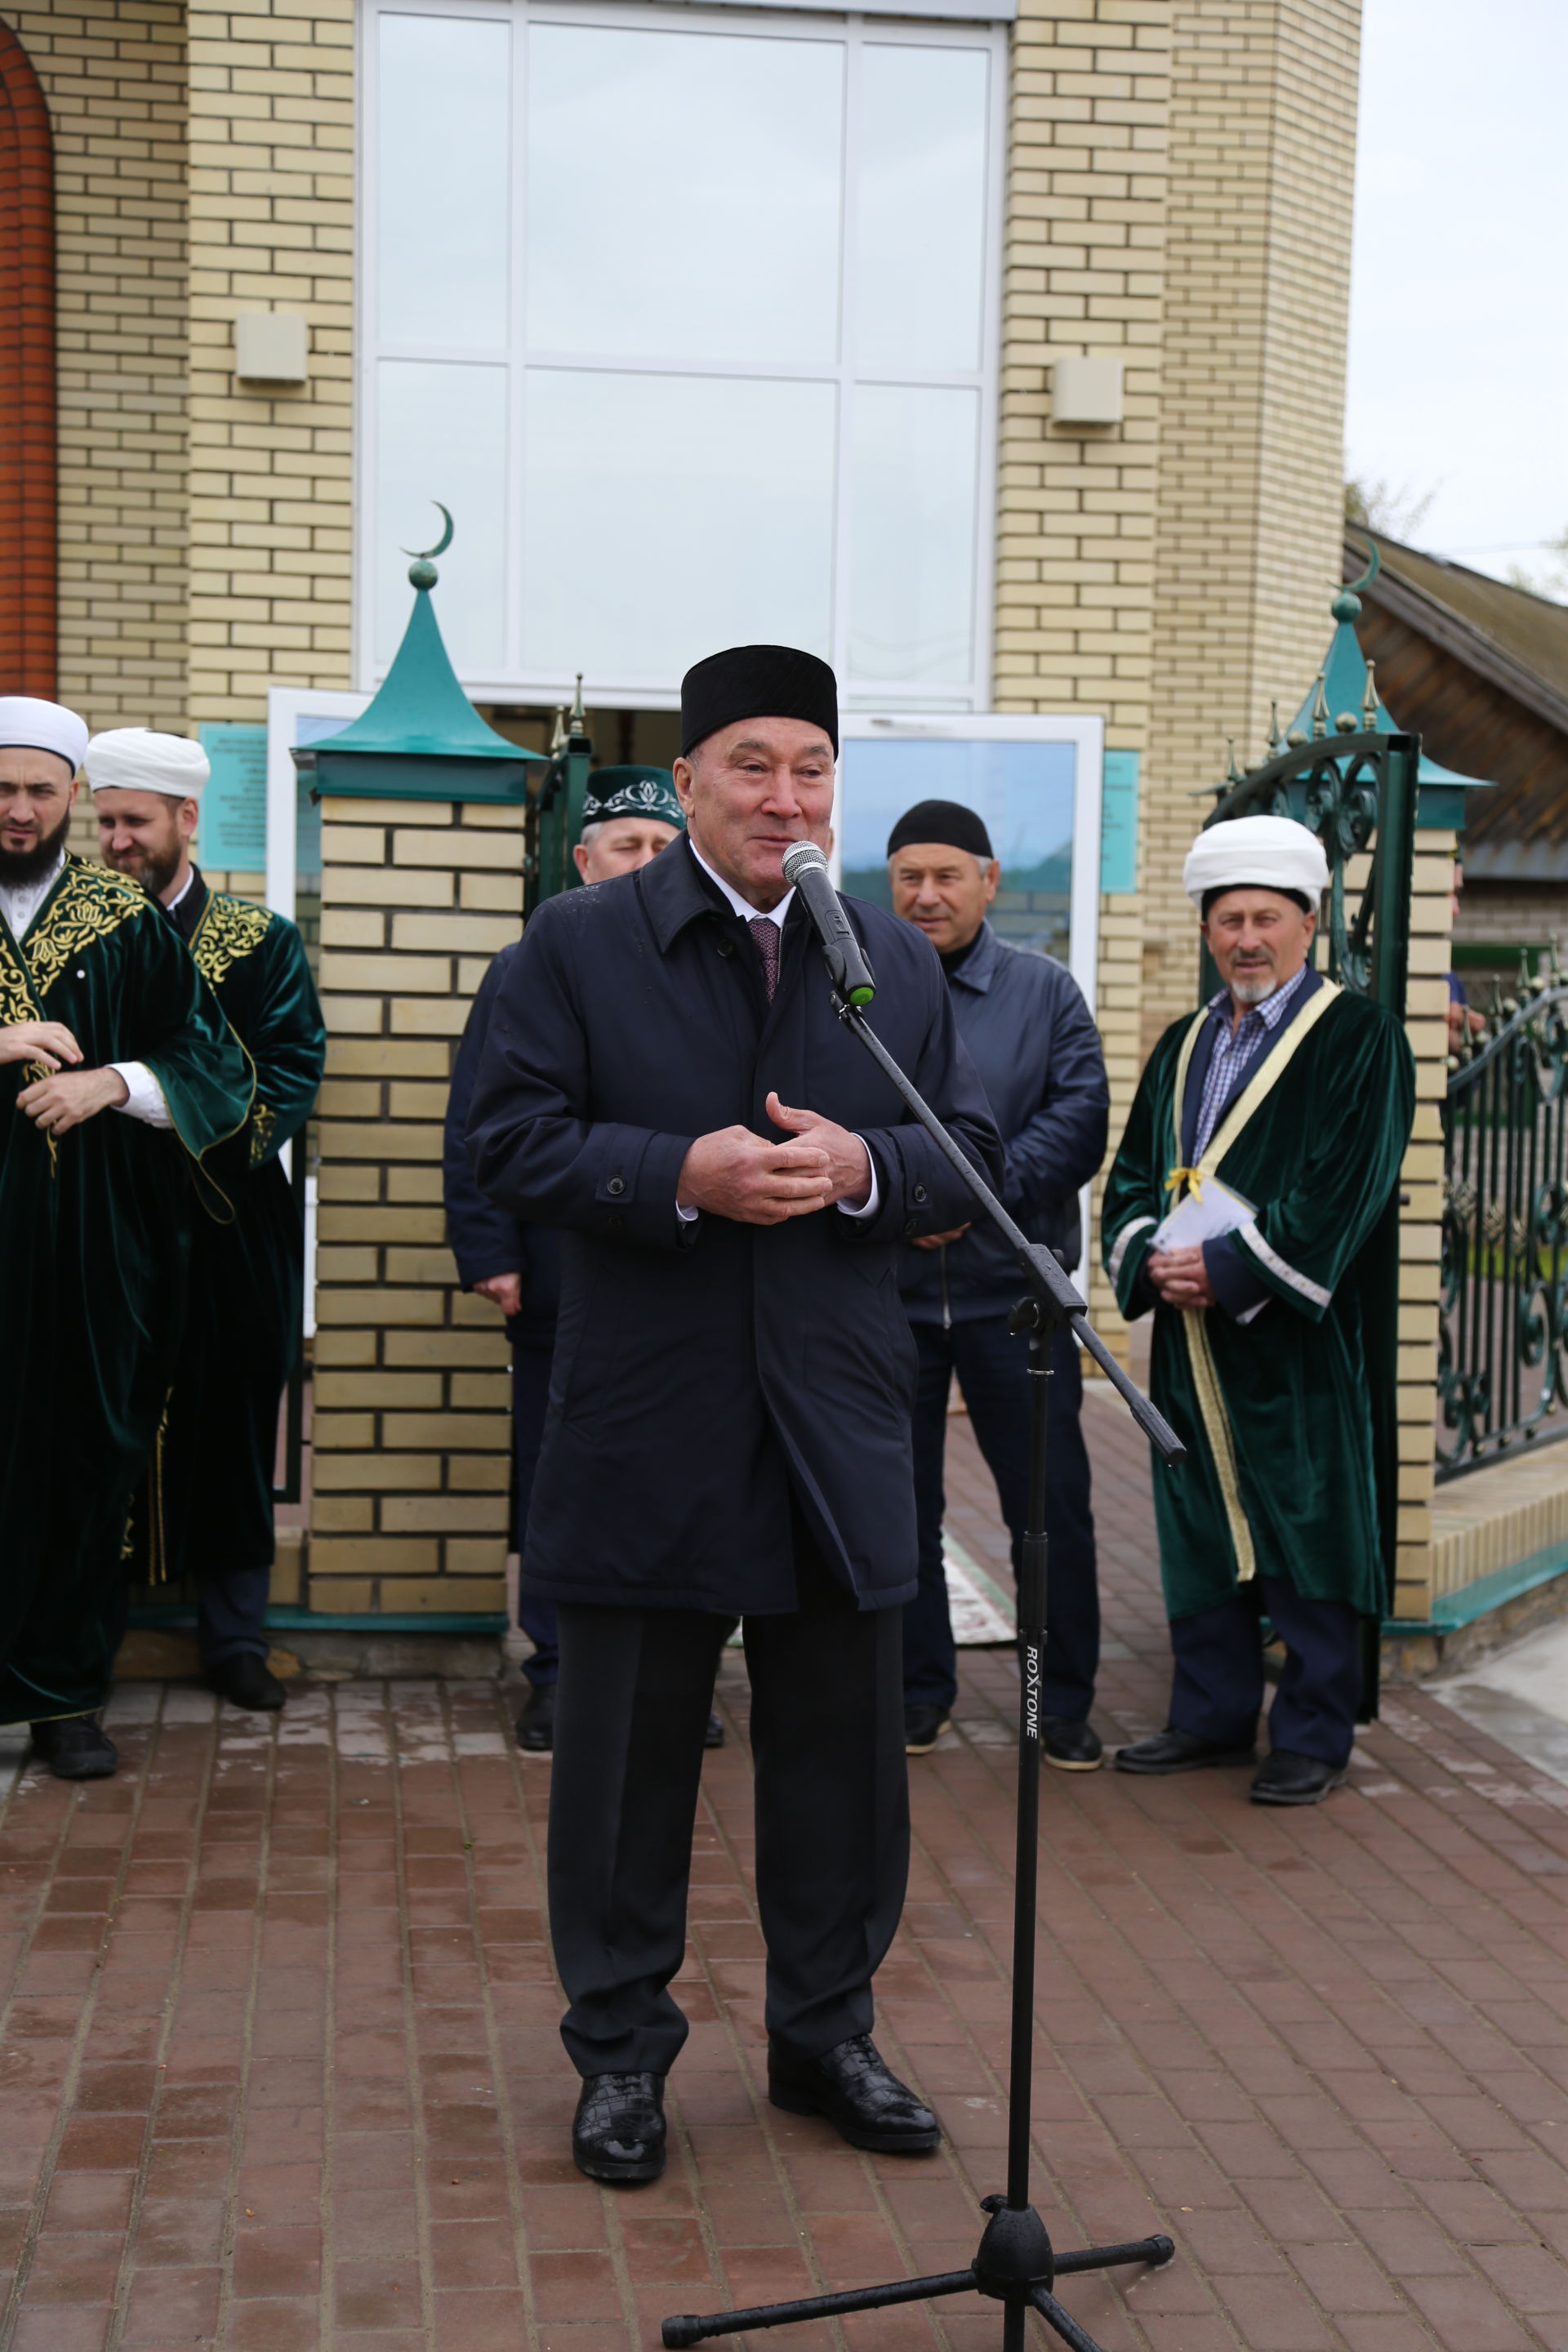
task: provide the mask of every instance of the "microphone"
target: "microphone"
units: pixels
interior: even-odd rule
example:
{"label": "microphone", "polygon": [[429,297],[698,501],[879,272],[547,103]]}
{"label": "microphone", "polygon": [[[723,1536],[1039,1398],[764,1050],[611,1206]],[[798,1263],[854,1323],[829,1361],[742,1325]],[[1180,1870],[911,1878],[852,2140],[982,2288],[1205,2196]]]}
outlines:
{"label": "microphone", "polygon": [[832,985],[849,1005],[862,1007],[872,1003],[875,993],[874,976],[831,881],[827,862],[823,851],[811,841],[799,841],[790,845],[782,861],[784,879],[799,892],[820,939]]}

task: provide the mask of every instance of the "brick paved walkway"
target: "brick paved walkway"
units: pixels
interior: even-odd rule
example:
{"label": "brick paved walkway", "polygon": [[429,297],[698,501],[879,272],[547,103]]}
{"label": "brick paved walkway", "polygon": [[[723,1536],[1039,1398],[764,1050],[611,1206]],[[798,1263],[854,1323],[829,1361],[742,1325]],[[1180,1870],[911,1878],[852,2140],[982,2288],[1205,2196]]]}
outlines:
{"label": "brick paved walkway", "polygon": [[[81,1793],[26,1773],[0,1821],[4,1952],[0,2208],[16,2282],[0,2326],[0,2352],[220,2344],[230,2352],[616,2352],[654,2341],[663,2314],[965,2263],[976,2240],[975,2198],[1002,2183],[1014,1681],[1005,1654],[970,1657],[957,1736],[914,1772],[917,1851],[905,1928],[879,1983],[883,2043],[942,2110],[949,2148],[924,2164],[866,2158],[762,2103],[761,1949],[748,1888],[748,1774],[739,1738],[708,1761],[683,1996],[694,2032],[674,2082],[675,2161],[662,2184],[614,2196],[580,2181],[563,2154],[574,2087],[559,2048],[539,1864],[548,1768],[519,1757],[489,1687],[346,1684],[298,1691],[275,1734],[184,1687],[128,1686],[113,1711],[126,1772]],[[1243,1773],[1154,1783],[1047,1774],[1044,1836],[1038,2193],[1060,2244],[1170,2228],[1181,2250],[1171,2270],[1124,2284],[1071,2281],[1066,2299],[1108,2346],[1161,2352],[1409,2352],[1568,2346],[1568,1793],[1426,1698],[1402,1696],[1364,1742],[1349,1790],[1305,1815],[1248,1808]],[[1109,1405],[1091,1402],[1110,1640],[1101,1722],[1115,1735],[1161,1719],[1164,1671],[1143,1459]],[[852,2352],[997,2346],[995,2310],[952,2305],[852,2320],[838,2341]],[[1002,1562],[983,1477],[955,1429],[954,1521],[977,1557]],[[722,1696],[735,1733],[744,1728],[744,1679],[729,1659]],[[818,2352],[836,2339],[821,2327],[773,2340]]]}

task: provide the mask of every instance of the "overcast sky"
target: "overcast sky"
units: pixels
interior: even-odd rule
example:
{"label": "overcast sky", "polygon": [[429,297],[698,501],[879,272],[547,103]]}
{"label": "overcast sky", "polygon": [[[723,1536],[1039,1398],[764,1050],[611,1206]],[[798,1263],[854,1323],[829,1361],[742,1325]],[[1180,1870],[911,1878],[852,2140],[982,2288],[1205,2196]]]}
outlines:
{"label": "overcast sky", "polygon": [[1412,541],[1482,570],[1505,573],[1510,561],[1545,566],[1552,559],[1530,546],[1568,528],[1568,0],[1365,0],[1346,436],[1349,470],[1435,496]]}

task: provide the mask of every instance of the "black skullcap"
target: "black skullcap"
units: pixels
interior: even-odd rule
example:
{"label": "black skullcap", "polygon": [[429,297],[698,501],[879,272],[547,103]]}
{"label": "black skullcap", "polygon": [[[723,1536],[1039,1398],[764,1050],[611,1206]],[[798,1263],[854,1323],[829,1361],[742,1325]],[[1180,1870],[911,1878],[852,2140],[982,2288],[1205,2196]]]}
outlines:
{"label": "black skullcap", "polygon": [[783,646],[762,645],[731,648],[703,659],[687,672],[681,687],[680,752],[683,757],[712,733],[747,719],[788,718],[820,727],[829,739],[837,756],[839,741],[837,679],[829,665],[810,653]]}
{"label": "black skullcap", "polygon": [[929,799],[915,805],[896,823],[889,839],[886,856],[890,859],[900,848],[910,844],[936,844],[964,850],[988,862],[994,857],[985,824],[978,813],[957,803]]}

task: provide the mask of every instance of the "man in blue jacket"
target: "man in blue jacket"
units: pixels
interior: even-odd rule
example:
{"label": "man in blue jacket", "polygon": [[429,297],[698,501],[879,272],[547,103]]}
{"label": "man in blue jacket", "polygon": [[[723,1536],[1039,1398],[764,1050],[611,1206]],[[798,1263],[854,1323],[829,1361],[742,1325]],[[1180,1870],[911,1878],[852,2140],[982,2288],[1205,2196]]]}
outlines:
{"label": "man in blue jacket", "polygon": [[[1003,1139],[1005,1173],[1000,1197],[1031,1240],[1047,1244],[1069,1271],[1082,1253],[1079,1191],[1099,1170],[1107,1142],[1109,1096],[1100,1035],[1078,986],[1060,962],[1004,944],[984,919],[1001,877],[984,824],[977,813],[952,802],[924,801],[900,820],[888,843],[893,910],[922,931],[937,950],[950,988],[959,1033],[982,1078]],[[1021,1276],[1005,1240],[982,1220],[916,1240],[903,1252],[900,1279],[920,1359],[913,1434],[921,1587],[904,1612],[904,1678],[908,1752],[928,1753],[946,1727],[958,1684],[942,1558],[943,1462],[949,1389],[956,1370],[976,1439],[994,1477],[1017,1570],[1026,1511],[1030,1403],[1026,1343],[1008,1331],[1008,1311],[1021,1293]],[[1053,1353],[1047,1497],[1047,1632],[1042,1695],[1045,1757],[1059,1769],[1089,1770],[1101,1762],[1101,1743],[1089,1722],[1099,1658],[1099,1602],[1089,1463],[1079,1423],[1082,1387],[1077,1344],[1058,1328]]]}
{"label": "man in blue jacket", "polygon": [[[554,1233],[522,1222],[487,1198],[476,1184],[463,1142],[469,1108],[495,1001],[517,948],[502,949],[485,976],[471,1008],[453,1070],[444,1136],[444,1190],[448,1239],[463,1286],[489,1298],[504,1315],[511,1355],[517,1541],[521,1548],[545,1421],[560,1294],[559,1249]],[[640,764],[595,770],[585,799],[582,835],[573,852],[579,876],[588,885],[637,870],[680,836],[685,822],[669,771]],[[551,1753],[559,1656],[555,1608],[551,1601],[521,1591],[518,1622],[535,1645],[523,1671],[531,1691],[515,1727],[519,1744],[528,1753]],[[715,1715],[709,1725],[708,1746],[722,1745],[722,1727]]]}
{"label": "man in blue jacket", "polygon": [[[966,1190],[833,1010],[817,940],[782,862],[792,842],[828,841],[839,731],[836,680],[825,662],[792,648],[751,646],[710,657],[683,680],[679,787],[688,835],[639,872],[552,898],[531,919],[496,1000],[468,1131],[478,1181],[502,1208],[561,1234],[562,1303],[550,1405],[521,1562],[524,1590],[557,1602],[561,1651],[548,1853],[551,1937],[568,2005],[562,2037],[584,2082],[574,2127],[574,2160],[592,2179],[625,2182],[654,2179],[665,2165],[664,2079],[689,2031],[669,1988],[684,1958],[686,1900],[704,1738],[721,1646],[736,1614],[744,1618],[755,1794],[757,1901],[765,1949],[769,2097],[786,2113],[824,2116],[855,2146],[903,2156],[936,2147],[937,2120],[875,2050],[871,1982],[901,1915],[910,1849],[900,1643],[902,1608],[916,1588],[910,1419],[915,1361],[894,1271],[900,1241],[957,1223]],[[876,1031],[993,1181],[1000,1171],[998,1140],[931,952],[886,912],[848,900],[845,908],[877,972]]]}

